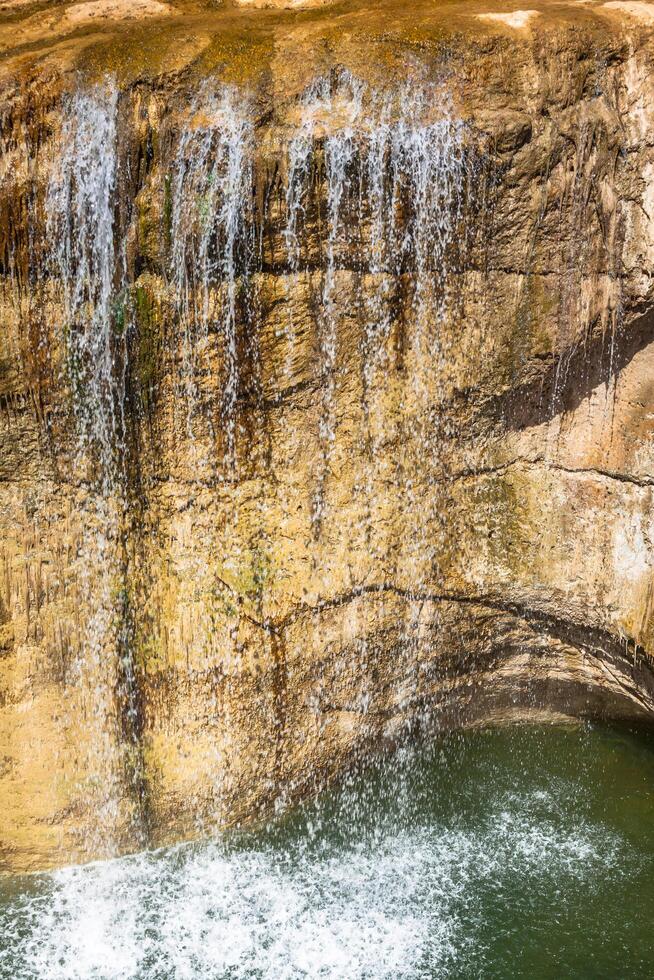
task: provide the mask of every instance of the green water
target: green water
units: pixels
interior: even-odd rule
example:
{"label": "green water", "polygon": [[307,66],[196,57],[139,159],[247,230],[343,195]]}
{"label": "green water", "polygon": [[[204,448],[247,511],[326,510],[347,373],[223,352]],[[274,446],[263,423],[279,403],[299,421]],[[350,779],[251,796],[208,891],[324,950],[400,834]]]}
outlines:
{"label": "green water", "polygon": [[33,878],[6,880],[0,889],[0,978],[236,978],[240,977],[421,978],[649,978],[654,976],[654,737],[614,727],[537,727],[480,731],[438,739],[421,751],[403,751],[385,762],[359,771],[318,800],[260,832],[92,865]]}

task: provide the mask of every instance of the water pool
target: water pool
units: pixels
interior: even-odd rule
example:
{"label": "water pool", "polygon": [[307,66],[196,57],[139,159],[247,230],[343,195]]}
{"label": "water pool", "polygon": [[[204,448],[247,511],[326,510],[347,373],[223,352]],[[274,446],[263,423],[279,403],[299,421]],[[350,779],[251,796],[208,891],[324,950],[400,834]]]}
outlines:
{"label": "water pool", "polygon": [[0,978],[12,978],[141,978],[145,980],[176,978],[512,978],[648,978],[654,975],[654,736],[617,727],[538,727],[477,730],[433,740],[427,748],[401,751],[386,761],[363,768],[318,799],[262,830],[37,876],[0,879]]}

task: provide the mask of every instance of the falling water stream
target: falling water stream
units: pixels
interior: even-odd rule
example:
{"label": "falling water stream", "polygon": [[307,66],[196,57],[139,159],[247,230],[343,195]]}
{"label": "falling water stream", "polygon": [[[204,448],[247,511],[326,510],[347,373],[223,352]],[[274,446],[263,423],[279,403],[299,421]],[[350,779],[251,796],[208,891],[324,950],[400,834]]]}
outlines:
{"label": "falling water stream", "polygon": [[[235,410],[238,387],[237,316],[237,295],[240,277],[248,272],[248,231],[252,177],[252,125],[234,91],[227,89],[219,98],[207,89],[192,108],[193,116],[180,136],[171,187],[172,206],[170,273],[182,338],[183,389],[192,433],[192,414],[198,398],[196,370],[197,359],[206,346],[210,330],[217,329],[223,334],[226,365],[226,375],[220,411],[225,431],[225,455],[228,465],[233,465],[236,434]],[[216,282],[223,283],[223,292],[217,297],[215,292]]]}
{"label": "falling water stream", "polygon": [[[124,608],[124,560],[121,537],[125,510],[125,329],[119,329],[118,303],[125,290],[124,250],[114,231],[118,182],[118,91],[112,81],[88,91],[76,93],[64,106],[60,156],[47,182],[45,205],[45,245],[42,275],[55,278],[61,289],[59,321],[54,330],[65,341],[65,360],[76,434],[73,458],[74,479],[86,490],[80,510],[84,531],[80,542],[78,560],[80,588],[88,612],[78,653],[71,669],[71,682],[81,705],[87,735],[84,764],[89,802],[96,813],[95,847],[106,847],[133,796],[138,796],[139,756],[133,751],[136,712],[134,666],[128,649]],[[139,837],[138,815],[131,811],[126,818]]]}
{"label": "falling water stream", "polygon": [[[207,978],[646,977],[654,968],[646,922],[654,897],[654,750],[649,737],[614,730],[553,728],[478,732],[441,739],[360,766],[338,785],[259,830],[0,883],[0,978]],[[382,483],[383,395],[397,284],[402,284],[405,385],[399,399],[399,424],[419,445],[432,484],[440,475],[438,412],[434,402],[448,357],[445,322],[456,305],[455,269],[466,248],[462,226],[476,171],[469,135],[441,89],[419,87],[378,94],[347,73],[314,82],[298,101],[297,123],[284,135],[279,196],[282,218],[272,261],[281,265],[288,297],[307,281],[315,293],[318,456],[310,494],[311,549],[338,516],[330,499],[338,427],[345,294],[357,296],[361,327],[363,465],[354,489],[363,496],[370,565],[392,561],[410,572],[407,598],[423,594],[438,551],[436,502],[418,499],[415,475],[400,457],[394,475],[403,531],[395,556],[375,552],[375,489]],[[124,542],[130,507],[129,347],[139,330],[131,216],[121,213],[120,95],[111,81],[67,98],[57,159],[43,182],[46,235],[34,279],[56,283],[56,316],[75,428],[71,483],[84,491],[78,564],[85,615],[70,684],[82,701],[88,747],[79,771],[85,802],[95,816],[90,851],[120,854],[125,840],[147,842],[147,821],[140,804],[144,776],[138,737],[137,668],[129,624],[129,561]],[[187,448],[197,492],[238,481],[245,451],[241,411],[247,396],[244,362],[257,363],[257,279],[268,254],[261,242],[266,221],[255,192],[256,107],[241,92],[208,83],[189,100],[161,153],[164,256],[157,271],[166,312],[176,431]],[[291,383],[296,328],[291,311],[285,321],[281,395]],[[408,601],[397,653],[411,662],[418,615]],[[228,530],[239,522],[237,508],[226,517]]]}

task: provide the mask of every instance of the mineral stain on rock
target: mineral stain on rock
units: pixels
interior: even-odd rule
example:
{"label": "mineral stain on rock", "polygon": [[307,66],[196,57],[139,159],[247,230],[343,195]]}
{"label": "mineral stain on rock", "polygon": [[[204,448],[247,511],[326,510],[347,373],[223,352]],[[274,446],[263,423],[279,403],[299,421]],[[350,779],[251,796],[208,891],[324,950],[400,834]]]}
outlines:
{"label": "mineral stain on rock", "polygon": [[652,599],[654,450],[652,148],[654,43],[647,4],[538,4],[526,10],[480,3],[339,3],[315,9],[248,9],[200,2],[95,3],[1,5],[0,10],[0,749],[0,852],[4,870],[32,869],[166,843],[261,817],[318,789],[364,752],[436,730],[486,721],[598,715],[649,719],[654,705]]}

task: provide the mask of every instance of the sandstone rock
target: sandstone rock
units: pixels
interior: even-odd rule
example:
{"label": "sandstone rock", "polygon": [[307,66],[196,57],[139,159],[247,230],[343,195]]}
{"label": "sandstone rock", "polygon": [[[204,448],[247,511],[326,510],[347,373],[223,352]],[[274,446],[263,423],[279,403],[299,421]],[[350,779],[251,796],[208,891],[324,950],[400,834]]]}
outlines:
{"label": "sandstone rock", "polygon": [[[517,719],[603,715],[649,720],[652,712],[653,426],[652,36],[640,4],[538,5],[531,11],[387,3],[370,11],[353,4],[300,14],[178,3],[156,24],[122,23],[113,4],[100,32],[80,22],[65,48],[26,11],[0,22],[3,148],[0,194],[0,719],[0,859],[7,870],[30,869],[169,841],[260,818],[325,784],[358,755],[437,728]],[[107,75],[116,78],[115,114],[101,117],[116,135],[110,224],[117,243],[108,310],[114,412],[103,418],[120,475],[103,480],[101,429],[78,408],[95,365],[70,357],[89,350],[85,306],[67,294],[64,276],[49,265],[46,187],[56,174],[74,174],[93,126],[75,141],[75,92],[107,93]],[[375,185],[360,150],[414,99],[423,131],[442,133],[443,156],[426,184],[417,183],[426,159],[414,147],[394,204],[375,209]],[[451,234],[387,263],[376,229],[407,221],[417,193],[436,193]],[[236,273],[213,270],[196,308],[179,300],[210,256],[197,245],[211,220]],[[244,212],[222,213],[221,181],[231,164],[242,176]],[[224,164],[210,180],[198,161],[217,158]],[[108,412],[102,384],[85,403]],[[65,8],[69,20],[94,3]],[[297,204],[293,179],[307,189]],[[304,173],[304,141],[313,148]],[[345,154],[345,178],[333,177]]]}

